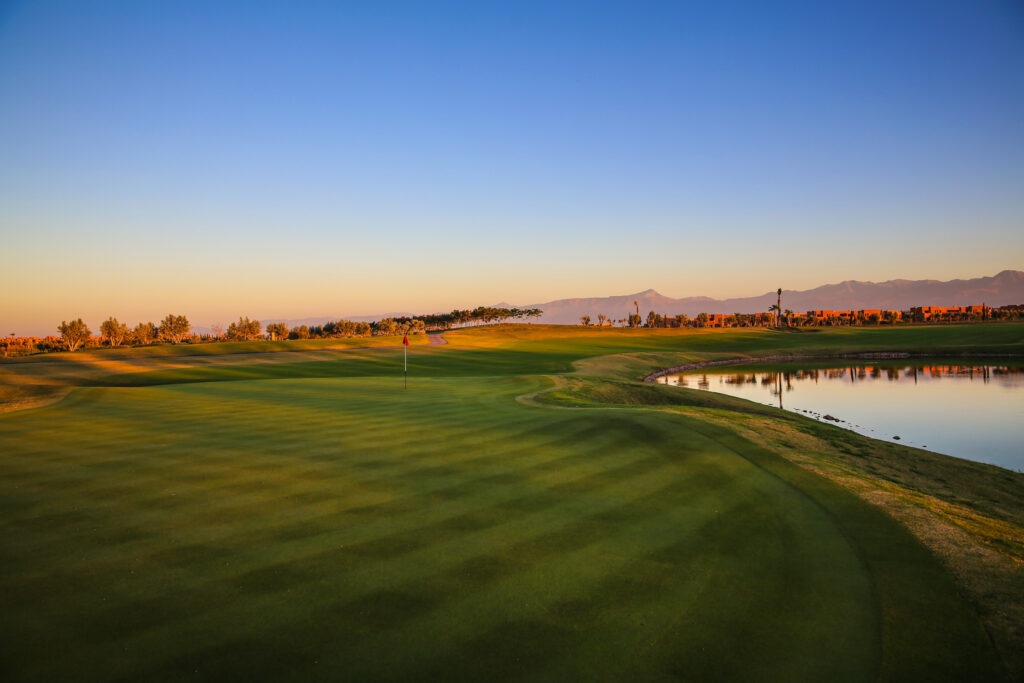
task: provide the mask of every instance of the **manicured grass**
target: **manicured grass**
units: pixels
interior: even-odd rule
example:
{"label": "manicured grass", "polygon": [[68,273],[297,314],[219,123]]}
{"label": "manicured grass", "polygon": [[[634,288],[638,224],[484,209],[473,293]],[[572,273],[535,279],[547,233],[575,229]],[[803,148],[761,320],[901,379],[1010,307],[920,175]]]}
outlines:
{"label": "manicured grass", "polygon": [[[377,336],[369,337],[268,341],[231,342],[168,344],[159,344],[150,346],[83,349],[72,353],[65,352],[38,354],[0,359],[0,363],[81,362],[93,362],[126,359],[155,358],[174,358],[196,356],[215,356],[233,354],[277,353],[283,352],[344,350],[367,347],[399,346],[402,342],[402,336]],[[427,336],[422,334],[409,336],[410,345],[423,345],[429,343]]]}
{"label": "manicured grass", "polygon": [[[888,680],[999,679],[1000,662],[975,613],[946,569],[902,525],[849,491],[788,461],[721,422],[682,413],[643,392],[665,389],[587,376],[592,394],[517,400],[553,386],[544,376],[586,367],[628,375],[660,359],[769,352],[802,346],[803,334],[753,332],[670,334],[519,327],[449,333],[450,345],[410,351],[411,388],[402,391],[400,350],[360,351],[325,360],[228,360],[183,367],[141,365],[130,372],[96,363],[81,372],[37,370],[30,380],[80,385],[57,405],[0,415],[0,585],[5,596],[0,623],[0,659],[6,680],[490,679]],[[1024,326],[978,326],[993,329],[992,338],[937,328],[886,331],[894,336],[809,334],[823,348],[899,346],[927,339],[946,348],[1022,348]],[[774,411],[755,406],[747,418],[773,419]],[[707,407],[724,414],[752,403]]]}
{"label": "manicured grass", "polygon": [[[420,346],[409,351],[410,374],[423,377],[482,376],[567,373],[579,369],[588,373],[636,379],[655,370],[695,360],[767,355],[782,353],[821,354],[869,351],[914,350],[939,355],[969,353],[1024,354],[1024,324],[982,324],[950,326],[914,326],[903,328],[823,328],[811,331],[788,332],[762,329],[668,330],[593,329],[562,326],[512,325],[445,332],[446,346]],[[99,356],[82,356],[78,363],[0,363],[0,383],[18,383],[19,378],[96,386],[146,386],[192,382],[325,377],[393,376],[401,371],[404,356],[399,348],[339,353],[289,353],[220,359],[216,356],[143,359],[113,363]],[[226,344],[207,345],[210,353],[238,354]]]}

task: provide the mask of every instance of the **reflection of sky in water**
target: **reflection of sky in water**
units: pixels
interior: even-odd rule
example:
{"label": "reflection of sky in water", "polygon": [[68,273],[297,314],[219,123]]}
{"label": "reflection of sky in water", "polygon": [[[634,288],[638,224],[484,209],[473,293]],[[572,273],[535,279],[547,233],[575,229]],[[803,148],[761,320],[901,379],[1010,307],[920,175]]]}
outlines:
{"label": "reflection of sky in water", "polygon": [[1024,391],[1024,367],[957,365],[882,366],[866,364],[818,369],[744,372],[742,366],[699,371],[660,378],[660,382],[719,392],[819,417],[830,414],[843,422],[833,423],[876,438],[892,441],[897,435],[902,443],[1024,472]]}

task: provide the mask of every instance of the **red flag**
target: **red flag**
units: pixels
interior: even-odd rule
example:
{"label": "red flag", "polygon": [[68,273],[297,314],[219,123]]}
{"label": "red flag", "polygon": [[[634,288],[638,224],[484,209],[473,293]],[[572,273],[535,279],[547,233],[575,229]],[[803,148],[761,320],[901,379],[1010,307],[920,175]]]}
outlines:
{"label": "red flag", "polygon": [[409,346],[409,344],[408,335],[406,334],[403,339],[403,345],[408,346]]}

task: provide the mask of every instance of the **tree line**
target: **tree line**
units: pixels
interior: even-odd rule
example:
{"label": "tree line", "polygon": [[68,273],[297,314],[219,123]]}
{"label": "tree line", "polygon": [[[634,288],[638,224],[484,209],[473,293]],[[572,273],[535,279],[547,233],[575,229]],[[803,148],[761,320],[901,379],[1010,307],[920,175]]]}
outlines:
{"label": "tree line", "polygon": [[449,329],[468,325],[501,323],[509,320],[535,318],[542,314],[542,310],[493,307],[478,308],[411,317],[390,317],[371,322],[339,320],[313,326],[301,325],[290,329],[284,322],[269,323],[264,327],[261,321],[244,316],[226,326],[214,325],[212,334],[195,334],[186,315],[169,314],[158,323],[140,322],[132,328],[112,316],[100,324],[98,338],[81,318],[61,322],[57,329],[60,338],[32,339],[19,339],[16,346],[13,332],[10,339],[0,340],[6,358],[9,350],[26,353],[37,351],[73,351],[90,346],[143,346],[158,343],[172,344],[229,341],[252,341],[265,339],[271,341],[379,336],[424,333],[429,329]]}
{"label": "tree line", "polygon": [[[650,310],[645,319],[637,313],[630,313],[627,317],[615,320],[601,313],[596,316],[598,326],[618,325],[634,328],[669,328],[721,326],[726,327],[818,327],[880,325],[893,325],[907,323],[936,322],[950,323],[1024,319],[1024,305],[1010,305],[998,307],[984,307],[979,311],[943,311],[925,319],[916,307],[908,311],[830,311],[823,317],[815,316],[813,310],[806,313],[795,313],[789,309],[780,309],[774,303],[768,312],[758,313],[709,314],[701,313],[691,318],[684,314],[674,315],[663,315]],[[581,326],[594,325],[591,315],[584,315],[579,318]]]}
{"label": "tree line", "polygon": [[[111,347],[126,345],[147,345],[159,340],[175,343],[179,343],[191,332],[191,325],[185,316],[169,314],[157,325],[151,322],[141,322],[131,329],[112,316],[100,324],[101,340]],[[74,351],[89,343],[92,339],[92,332],[83,319],[79,318],[71,321],[62,321],[57,329],[67,351]]]}
{"label": "tree line", "polygon": [[[510,320],[535,318],[542,315],[543,311],[535,308],[527,309],[492,307],[478,307],[471,310],[464,310],[456,309],[448,313],[430,314],[416,317],[425,323],[430,329],[447,329],[469,325],[502,323]],[[398,317],[396,321],[401,322],[409,320],[408,318]]]}

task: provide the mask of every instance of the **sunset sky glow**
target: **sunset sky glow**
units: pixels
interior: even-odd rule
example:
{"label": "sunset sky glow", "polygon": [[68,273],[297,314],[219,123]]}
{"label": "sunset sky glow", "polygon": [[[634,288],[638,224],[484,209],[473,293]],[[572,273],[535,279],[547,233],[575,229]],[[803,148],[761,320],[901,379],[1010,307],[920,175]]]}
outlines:
{"label": "sunset sky glow", "polygon": [[854,279],[977,277],[1024,266],[1024,4],[980,2],[617,3],[261,3],[7,2],[0,5],[0,333],[52,334],[60,320],[82,316],[94,329],[110,314],[130,324],[176,312],[204,326],[247,315],[264,319],[446,310],[504,301],[519,305],[566,297],[624,294],[652,288],[670,296],[743,296]]}

